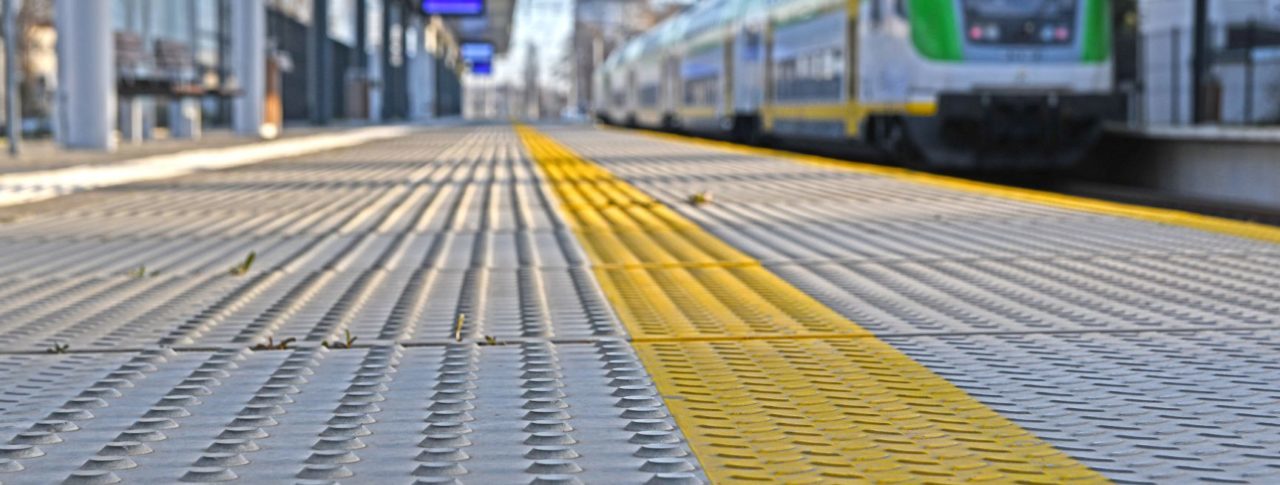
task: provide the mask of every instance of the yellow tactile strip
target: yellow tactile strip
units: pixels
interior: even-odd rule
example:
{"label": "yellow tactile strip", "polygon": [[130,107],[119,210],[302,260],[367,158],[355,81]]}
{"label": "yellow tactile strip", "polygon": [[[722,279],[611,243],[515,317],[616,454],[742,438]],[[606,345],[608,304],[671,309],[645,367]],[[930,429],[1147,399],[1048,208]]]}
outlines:
{"label": "yellow tactile strip", "polygon": [[865,331],[762,268],[760,263],[698,227],[692,222],[594,164],[584,160],[548,138],[521,127],[522,138],[547,177],[576,236],[582,241],[599,281],[634,341],[705,337],[710,338],[769,335],[790,336],[869,335]]}
{"label": "yellow tactile strip", "polygon": [[636,344],[637,351],[711,478],[719,482],[776,481],[791,483],[819,483],[837,480],[856,480],[880,483],[961,482],[1104,482],[1100,476],[996,413],[937,375],[876,338],[855,339],[812,339],[650,343]]}
{"label": "yellow tactile strip", "polygon": [[762,267],[757,266],[700,267],[666,269],[654,268],[596,269],[596,274],[606,295],[614,305],[620,319],[636,341],[715,337],[871,335],[823,305],[817,304],[808,295],[789,285],[781,284],[778,277]]}
{"label": "yellow tactile strip", "polygon": [[519,127],[525,146],[547,175],[576,233],[589,247],[595,238],[611,241],[611,250],[587,249],[599,281],[633,338],[635,347],[710,478],[717,483],[760,482],[811,483],[848,482],[905,483],[991,482],[996,483],[1103,483],[1107,480],[998,414],[931,371],[808,296],[726,244],[611,174],[530,128]]}

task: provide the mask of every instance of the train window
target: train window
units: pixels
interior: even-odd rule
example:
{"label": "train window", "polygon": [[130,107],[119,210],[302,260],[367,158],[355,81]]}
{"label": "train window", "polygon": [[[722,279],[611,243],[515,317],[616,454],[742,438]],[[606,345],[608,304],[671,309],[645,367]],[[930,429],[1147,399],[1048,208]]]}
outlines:
{"label": "train window", "polygon": [[685,105],[692,106],[704,106],[715,105],[718,101],[718,85],[719,81],[718,76],[711,76],[692,79],[687,79],[684,86],[684,97]]}
{"label": "train window", "polygon": [[1077,19],[1078,0],[965,0],[962,4],[964,30],[967,41],[972,44],[987,45],[1066,45],[1072,43],[1076,34],[1075,24]]}
{"label": "train window", "polygon": [[683,97],[684,105],[691,106],[704,106],[717,104],[719,97],[724,50],[712,44],[696,49],[686,54],[680,69],[680,74],[683,81]]}
{"label": "train window", "polygon": [[639,101],[641,106],[648,107],[656,107],[658,103],[659,88],[657,84],[647,84],[642,86],[639,92]]}
{"label": "train window", "polygon": [[849,19],[840,12],[824,12],[817,15],[793,18],[784,18],[776,20],[772,47],[773,59],[770,66],[772,77],[770,95],[774,101],[785,102],[836,101],[843,99],[846,57],[846,41],[845,30]]}
{"label": "train window", "polygon": [[749,31],[745,34],[745,39],[743,47],[743,61],[753,62],[761,60],[763,51],[762,44],[762,36],[759,32]]}
{"label": "train window", "polygon": [[782,101],[823,100],[840,99],[845,60],[841,49],[834,47],[824,47],[797,54],[793,57],[779,60],[774,67],[774,99]]}

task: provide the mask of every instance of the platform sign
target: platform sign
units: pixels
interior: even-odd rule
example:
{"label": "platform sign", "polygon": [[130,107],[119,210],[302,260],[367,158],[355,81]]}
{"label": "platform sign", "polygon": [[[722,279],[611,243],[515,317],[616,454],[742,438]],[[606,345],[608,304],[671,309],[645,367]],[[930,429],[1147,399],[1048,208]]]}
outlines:
{"label": "platform sign", "polygon": [[470,66],[470,72],[475,75],[489,75],[492,71],[492,59],[494,55],[494,48],[491,43],[483,42],[465,42],[460,45],[460,58]]}
{"label": "platform sign", "polygon": [[435,14],[449,16],[464,16],[479,15],[484,12],[484,0],[422,0],[422,11],[428,15]]}
{"label": "platform sign", "polygon": [[494,48],[491,43],[483,42],[465,42],[460,45],[460,54],[463,60],[470,61],[483,61],[487,62],[491,60],[494,54]]}

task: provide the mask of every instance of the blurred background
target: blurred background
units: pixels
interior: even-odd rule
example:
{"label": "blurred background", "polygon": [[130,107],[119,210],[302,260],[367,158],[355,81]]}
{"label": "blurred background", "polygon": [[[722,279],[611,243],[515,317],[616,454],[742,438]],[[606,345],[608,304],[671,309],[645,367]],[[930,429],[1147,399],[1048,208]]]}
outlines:
{"label": "blurred background", "polygon": [[[615,49],[696,2],[684,0],[6,0],[6,65],[13,79],[0,87],[17,111],[5,120],[27,138],[55,137],[67,146],[110,149],[111,143],[198,136],[203,129],[235,127],[235,102],[247,96],[254,106],[260,105],[267,136],[289,125],[463,117],[471,119],[588,118],[595,96],[591,75]],[[1128,99],[1126,121],[1133,125],[1180,125],[1191,124],[1270,125],[1280,122],[1280,0],[1112,0],[1114,88]],[[98,104],[111,111],[109,120],[97,116],[84,131],[78,128]]]}

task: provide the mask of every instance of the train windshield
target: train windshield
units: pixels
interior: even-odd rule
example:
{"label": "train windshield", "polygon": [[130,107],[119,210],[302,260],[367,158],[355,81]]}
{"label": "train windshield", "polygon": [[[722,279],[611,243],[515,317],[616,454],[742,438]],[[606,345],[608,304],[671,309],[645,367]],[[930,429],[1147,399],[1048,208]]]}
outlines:
{"label": "train windshield", "polygon": [[993,45],[1067,45],[1073,43],[1076,35],[1076,22],[1080,0],[962,0],[965,34],[970,43]]}

